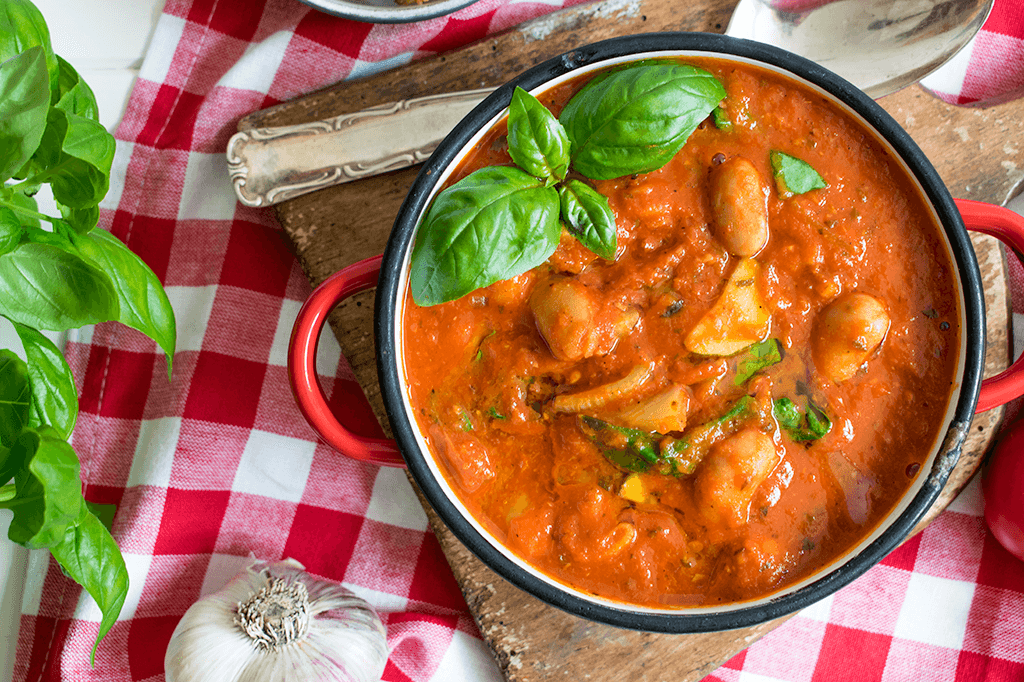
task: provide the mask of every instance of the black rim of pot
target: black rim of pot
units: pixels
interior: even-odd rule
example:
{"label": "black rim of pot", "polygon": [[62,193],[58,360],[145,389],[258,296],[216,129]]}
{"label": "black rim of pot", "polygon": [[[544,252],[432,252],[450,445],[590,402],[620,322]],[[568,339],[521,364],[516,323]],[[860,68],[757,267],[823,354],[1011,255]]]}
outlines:
{"label": "black rim of pot", "polygon": [[[862,575],[902,542],[936,499],[957,460],[974,414],[983,373],[985,332],[984,296],[976,257],[954,201],[929,161],[907,133],[884,110],[860,90],[837,75],[808,60],[775,47],[716,34],[700,33],[652,33],[615,38],[578,48],[539,64],[502,86],[478,105],[440,145],[422,168],[403,203],[386,249],[376,296],[375,328],[378,350],[378,374],[390,423],[413,477],[436,512],[456,536],[479,558],[512,584],[550,604],[582,618],[632,630],[671,633],[707,632],[745,627],[781,617],[815,603]],[[619,57],[681,50],[744,58],[771,65],[824,89],[858,114],[894,147],[920,184],[945,228],[964,293],[964,371],[953,421],[940,447],[939,453],[920,490],[896,520],[856,556],[794,592],[747,607],[716,613],[634,611],[589,601],[531,575],[491,545],[457,509],[432,474],[404,408],[402,381],[399,377],[394,334],[399,297],[400,270],[412,245],[418,215],[424,209],[436,180],[473,135],[507,105],[516,86],[529,90],[584,66]]]}

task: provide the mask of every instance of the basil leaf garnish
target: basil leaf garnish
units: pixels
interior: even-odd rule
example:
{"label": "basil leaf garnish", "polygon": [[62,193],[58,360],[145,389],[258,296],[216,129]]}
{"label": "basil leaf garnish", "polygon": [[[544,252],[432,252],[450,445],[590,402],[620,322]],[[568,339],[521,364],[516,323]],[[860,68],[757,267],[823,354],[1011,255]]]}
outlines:
{"label": "basil leaf garnish", "polygon": [[779,151],[770,151],[770,159],[777,187],[779,194],[785,197],[802,194],[817,189],[822,189],[828,186],[824,180],[812,166],[802,160]]}
{"label": "basil leaf garnish", "polygon": [[624,68],[593,80],[570,100],[559,118],[569,135],[573,168],[591,179],[607,179],[655,170],[663,166],[679,151],[690,135],[727,94],[724,88],[709,72],[689,65],[666,63],[647,63]]}
{"label": "basil leaf garnish", "polygon": [[514,92],[509,109],[508,124],[508,135],[509,153],[515,164],[531,175],[546,180],[548,184],[565,179],[569,163],[569,141],[564,128],[550,111],[534,97],[518,86]]}
{"label": "basil leaf garnish", "polygon": [[757,372],[782,361],[779,343],[776,339],[769,339],[751,346],[739,360],[737,366],[737,372],[734,382],[736,386],[743,384]]}
{"label": "basil leaf garnish", "polygon": [[[0,348],[0,451],[10,448],[28,422],[31,409],[31,396],[27,364],[12,351]],[[0,479],[0,486],[7,481]]]}
{"label": "basil leaf garnish", "polygon": [[410,287],[415,302],[424,307],[457,299],[481,287],[519,275],[544,262],[554,251],[560,241],[559,200],[557,191],[518,168],[507,166],[491,166],[476,171],[441,192],[436,196],[421,225],[411,258]]}
{"label": "basil leaf garnish", "polygon": [[614,260],[617,246],[617,236],[615,218],[607,198],[585,183],[578,180],[571,180],[558,187],[561,215],[568,231],[585,246],[595,254],[608,260]]}
{"label": "basil leaf garnish", "polygon": [[27,425],[33,427],[48,425],[54,429],[61,438],[66,439],[71,436],[78,414],[78,404],[73,375],[65,359],[55,344],[37,330],[17,323],[13,323],[26,353],[28,374],[31,392],[31,404]]}
{"label": "basil leaf garnish", "polygon": [[781,428],[786,431],[794,441],[808,441],[820,439],[829,433],[832,427],[831,421],[823,411],[808,400],[806,411],[802,413],[796,404],[788,398],[783,398],[773,401],[773,413]]}

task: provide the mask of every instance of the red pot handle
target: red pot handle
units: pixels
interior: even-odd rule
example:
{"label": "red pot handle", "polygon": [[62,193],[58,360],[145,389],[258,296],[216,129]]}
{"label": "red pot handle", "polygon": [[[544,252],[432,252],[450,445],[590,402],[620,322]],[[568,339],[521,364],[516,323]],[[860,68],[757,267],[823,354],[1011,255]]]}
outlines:
{"label": "red pot handle", "polygon": [[300,309],[291,336],[288,353],[288,372],[294,396],[301,412],[312,427],[327,443],[343,454],[355,459],[387,466],[406,467],[396,442],[384,439],[365,438],[352,433],[339,423],[328,404],[326,396],[317,378],[316,363],[317,348],[320,335],[329,313],[341,300],[377,285],[383,256],[376,256],[356,263],[338,271],[317,287]]}
{"label": "red pot handle", "polygon": [[[319,337],[330,311],[343,299],[377,285],[383,256],[375,256],[346,267],[330,277],[317,288],[301,308],[294,325],[288,352],[288,371],[294,395],[300,410],[315,431],[330,445],[347,456],[360,460],[389,466],[404,467],[405,463],[395,442],[390,440],[366,438],[353,434],[338,422],[318,381],[316,369],[316,356]],[[956,203],[968,229],[998,238],[1017,252],[1024,254],[1024,218],[1008,209],[976,201],[957,199]],[[977,411],[981,412],[999,406],[1024,394],[1024,355],[1003,373],[982,382]]]}
{"label": "red pot handle", "polygon": [[[1006,208],[971,200],[957,199],[956,203],[967,228],[997,238],[1018,254],[1024,254],[1024,217]],[[982,412],[1004,404],[1024,394],[1024,354],[1002,373],[982,381],[976,412]]]}

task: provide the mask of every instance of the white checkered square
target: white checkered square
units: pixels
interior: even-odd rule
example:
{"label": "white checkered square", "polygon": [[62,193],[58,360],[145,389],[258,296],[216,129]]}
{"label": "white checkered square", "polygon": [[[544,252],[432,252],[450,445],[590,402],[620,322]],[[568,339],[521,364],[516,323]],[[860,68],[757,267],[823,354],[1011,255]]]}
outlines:
{"label": "white checkered square", "polygon": [[189,152],[178,214],[178,220],[200,219],[217,220],[229,220],[233,218],[237,202],[228,173],[226,157],[222,154]]}
{"label": "white checkered square", "polygon": [[378,522],[368,518],[363,522],[349,562],[345,569],[344,582],[356,584],[390,594],[409,595],[425,536],[423,532],[405,529]]}
{"label": "white checkered square", "polygon": [[901,604],[911,576],[907,571],[884,565],[877,565],[855,581],[833,595],[833,607],[831,619],[832,624],[879,634],[892,635],[899,617]]}
{"label": "white checkered square", "polygon": [[200,593],[204,596],[219,591],[236,575],[245,567],[251,564],[255,559],[269,559],[265,557],[239,556],[216,553],[212,554],[204,576]]}
{"label": "white checkered square", "polygon": [[[295,321],[303,302],[284,299],[282,303],[275,332],[268,359],[266,364],[286,367],[288,360],[287,356],[288,346]],[[325,326],[318,343],[316,363],[318,374],[325,377],[334,377],[337,373],[342,354],[340,347],[330,328]]]}
{"label": "white checkered square", "polygon": [[496,667],[488,648],[483,641],[455,629],[452,639],[431,679],[437,682],[449,682],[453,680],[476,680],[482,682],[489,680],[499,680],[503,679]]}
{"label": "white checkered square", "polygon": [[832,610],[834,595],[830,595],[817,602],[799,612],[799,617],[807,618],[817,621],[825,623],[829,622]]}
{"label": "white checkered square", "polygon": [[264,94],[268,94],[278,66],[281,62],[293,35],[291,31],[277,31],[260,42],[249,44],[244,53],[218,81],[217,86],[246,90],[254,90]]}
{"label": "white checkered square", "polygon": [[947,506],[946,511],[956,512],[961,514],[979,517],[983,516],[984,506],[981,484],[981,475],[973,477],[969,483],[951,503]]}
{"label": "white checkered square", "polygon": [[139,78],[159,83],[165,80],[168,74],[176,52],[175,47],[181,39],[185,25],[185,19],[165,13],[160,17],[152,35],[146,57],[140,67]]}
{"label": "white checkered square", "polygon": [[142,421],[126,487],[145,485],[167,487],[170,483],[173,461],[181,429],[182,418],[178,417],[167,417]]}
{"label": "white checkered square", "polygon": [[202,287],[166,286],[165,290],[175,313],[177,338],[176,352],[201,350],[204,337],[213,307],[218,287],[213,285]]}
{"label": "white checkered square", "polygon": [[965,633],[972,600],[976,586],[972,583],[916,573],[912,573],[906,594],[894,632],[894,636],[917,642],[955,649],[961,648]]}
{"label": "white checkered square", "polygon": [[408,606],[408,599],[402,596],[376,590],[353,583],[343,582],[342,585],[367,602],[381,615],[404,612]]}
{"label": "white checkered square", "polygon": [[237,492],[243,492],[296,503],[301,500],[312,463],[316,443],[257,430],[252,430],[242,454],[231,489]]}
{"label": "white checkered square", "polygon": [[41,549],[28,551],[27,567],[23,591],[21,614],[31,616],[38,616],[41,599],[51,555],[49,549]]}
{"label": "white checkered square", "polygon": [[427,531],[428,519],[406,476],[404,470],[391,467],[381,467],[375,480],[369,506],[366,511],[366,517],[386,524],[419,531]]}
{"label": "white checkered square", "polygon": [[[763,676],[772,675],[779,675],[790,682],[810,682],[814,673],[815,665],[827,627],[826,623],[808,619],[796,618],[788,621],[761,639],[758,646],[748,649],[744,662],[744,676],[749,673]],[[766,680],[768,677],[750,678],[743,676],[743,680],[751,679]]]}

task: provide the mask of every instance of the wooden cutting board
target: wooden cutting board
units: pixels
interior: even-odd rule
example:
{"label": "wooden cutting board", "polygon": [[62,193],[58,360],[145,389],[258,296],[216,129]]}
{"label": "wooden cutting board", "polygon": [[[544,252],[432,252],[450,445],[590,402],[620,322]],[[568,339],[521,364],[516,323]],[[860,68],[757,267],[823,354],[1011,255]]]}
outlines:
{"label": "wooden cutting board", "polygon": [[[655,681],[697,681],[786,619],[740,630],[692,635],[666,635],[631,632],[585,621],[557,610],[516,589],[483,565],[455,538],[424,502],[430,521],[481,630],[507,680],[516,682],[564,679]],[[300,123],[356,111],[377,104],[423,95],[493,86],[546,59],[587,43],[624,34],[672,30],[723,32],[737,0],[691,0],[685,3],[667,3],[662,0],[608,0],[575,6],[523,24],[507,32],[459,50],[407,65],[365,80],[347,82],[250,115],[238,122],[239,129]],[[1004,204],[1019,188],[1024,171],[1024,140],[1024,100],[981,111],[947,106],[915,86],[880,101],[911,134],[934,164],[954,196]],[[418,169],[412,168],[334,187],[278,205],[274,210],[313,286],[342,267],[382,252],[399,206]],[[372,334],[372,291],[341,304],[330,317],[331,325],[384,430],[389,432],[377,383]],[[988,237],[973,238],[985,283],[988,327],[987,373],[1000,372],[1009,362],[1009,305],[1006,270],[1001,247]],[[939,513],[968,482],[992,443],[1003,412],[1001,408],[976,416],[961,458],[939,500],[919,528]]]}

